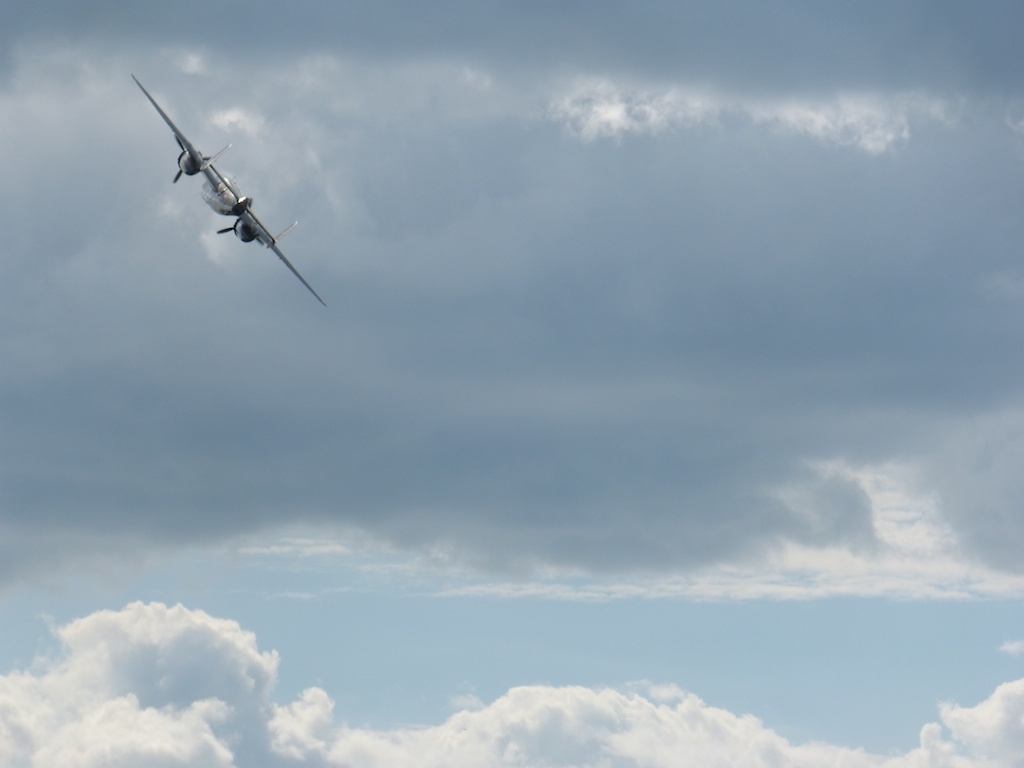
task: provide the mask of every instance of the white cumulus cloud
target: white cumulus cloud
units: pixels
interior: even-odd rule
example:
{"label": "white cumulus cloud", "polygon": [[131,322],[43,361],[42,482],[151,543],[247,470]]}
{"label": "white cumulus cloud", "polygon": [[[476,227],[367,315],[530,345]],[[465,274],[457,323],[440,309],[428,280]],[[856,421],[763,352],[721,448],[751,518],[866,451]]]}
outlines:
{"label": "white cumulus cloud", "polygon": [[612,768],[684,768],[688,766],[842,766],[846,768],[967,768],[1020,764],[1024,756],[1024,680],[1000,685],[988,699],[970,708],[947,703],[940,708],[941,723],[927,723],[921,730],[919,747],[903,755],[877,756],[856,748],[817,742],[794,744],[755,718],[712,706],[674,685],[635,685],[619,690],[608,688],[529,686],[514,688],[490,704],[461,709],[440,725],[377,730],[336,723],[332,698],[321,688],[309,688],[294,702],[280,706],[270,701],[278,663],[276,654],[259,651],[255,637],[237,624],[178,606],[134,603],[119,611],[100,611],[56,630],[64,651],[56,658],[40,658],[29,668],[0,676],[0,763],[7,768],[106,768],[115,767],[204,768],[248,765],[281,766],[437,767],[564,766]]}
{"label": "white cumulus cloud", "polygon": [[276,680],[277,655],[258,651],[254,636],[233,623],[179,606],[134,603],[119,611],[100,611],[57,630],[64,652],[60,658],[39,659],[30,671],[16,671],[0,678],[0,765],[10,768],[67,768],[122,766],[233,766],[232,735],[246,731]]}

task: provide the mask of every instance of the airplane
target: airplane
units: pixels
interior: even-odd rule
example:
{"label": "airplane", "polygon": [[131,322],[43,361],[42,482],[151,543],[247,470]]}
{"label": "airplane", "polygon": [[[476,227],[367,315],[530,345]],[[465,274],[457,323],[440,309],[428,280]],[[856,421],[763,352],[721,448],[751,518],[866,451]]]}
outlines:
{"label": "airplane", "polygon": [[297,221],[277,236],[272,235],[251,210],[252,198],[241,194],[236,185],[213,166],[213,162],[221,157],[231,144],[213,156],[205,156],[189,141],[136,77],[132,74],[133,79],[172,131],[181,150],[178,160],[178,170],[172,183],[176,183],[182,175],[191,176],[202,173],[206,180],[203,186],[202,195],[208,206],[220,215],[237,217],[233,226],[218,230],[218,235],[232,232],[243,242],[257,241],[274,252],[285,265],[314,296],[322,305],[326,306],[324,301],[285,256],[278,246],[279,241],[296,226]]}

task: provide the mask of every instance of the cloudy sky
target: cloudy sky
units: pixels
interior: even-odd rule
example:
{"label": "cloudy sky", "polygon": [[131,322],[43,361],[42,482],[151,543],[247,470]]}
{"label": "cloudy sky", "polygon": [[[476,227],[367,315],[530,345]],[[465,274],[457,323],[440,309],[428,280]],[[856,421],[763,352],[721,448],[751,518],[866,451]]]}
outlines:
{"label": "cloudy sky", "polygon": [[[813,2],[371,2],[90,4],[11,1],[0,34],[0,765],[18,768],[153,766],[884,766],[902,768],[1024,765],[1024,174],[1023,10],[1012,3],[897,2],[835,9]],[[301,221],[282,247],[329,306],[321,307],[270,252],[215,231],[232,223],[204,206],[197,177],[172,185],[178,145],[130,76],[133,72],[199,148],[220,158],[271,231]]]}

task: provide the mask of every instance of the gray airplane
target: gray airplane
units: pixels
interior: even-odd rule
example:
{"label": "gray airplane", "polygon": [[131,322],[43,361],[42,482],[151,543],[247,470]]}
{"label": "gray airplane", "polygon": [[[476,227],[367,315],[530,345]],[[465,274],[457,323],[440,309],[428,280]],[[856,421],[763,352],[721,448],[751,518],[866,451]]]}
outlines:
{"label": "gray airplane", "polygon": [[235,184],[215,168],[212,163],[228,149],[229,145],[212,157],[203,155],[194,147],[133,74],[133,79],[173,132],[182,151],[178,159],[178,171],[172,181],[176,183],[183,174],[190,176],[202,173],[206,180],[202,190],[203,199],[218,214],[237,217],[233,226],[218,230],[218,234],[232,232],[243,242],[257,241],[274,252],[287,267],[318,300],[322,305],[327,305],[279,249],[278,243],[296,224],[294,223],[278,236],[274,237],[251,211],[252,198],[241,194]]}

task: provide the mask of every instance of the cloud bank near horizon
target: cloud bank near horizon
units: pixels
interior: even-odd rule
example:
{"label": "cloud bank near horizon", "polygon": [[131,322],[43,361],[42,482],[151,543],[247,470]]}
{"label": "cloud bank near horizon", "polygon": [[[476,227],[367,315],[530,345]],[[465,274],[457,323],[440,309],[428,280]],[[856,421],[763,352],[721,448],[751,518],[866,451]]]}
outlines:
{"label": "cloud bank near horizon", "polygon": [[273,700],[279,656],[259,649],[256,637],[233,622],[175,605],[133,603],[118,611],[100,611],[54,629],[60,650],[0,677],[0,760],[11,768],[107,768],[144,763],[165,768],[225,768],[254,764],[273,766],[495,766],[536,765],[619,768],[735,765],[791,767],[964,768],[1015,764],[1024,758],[1024,736],[1019,715],[1024,708],[1024,680],[1005,683],[977,706],[940,705],[940,721],[922,726],[919,747],[903,755],[879,756],[851,747],[821,743],[793,744],[751,715],[718,709],[674,685],[639,684],[618,688],[519,686],[491,703],[465,700],[445,723],[376,731],[334,721],[330,693],[315,687],[306,689],[294,702],[279,704]]}

